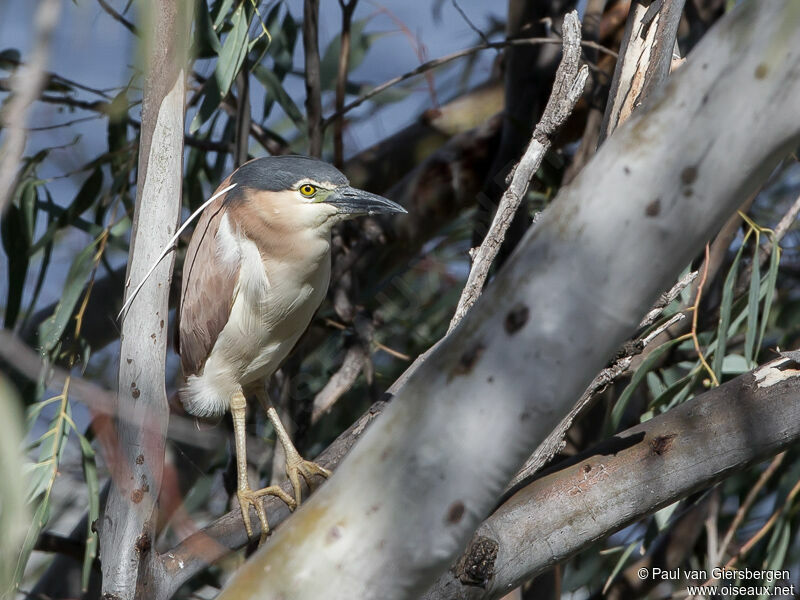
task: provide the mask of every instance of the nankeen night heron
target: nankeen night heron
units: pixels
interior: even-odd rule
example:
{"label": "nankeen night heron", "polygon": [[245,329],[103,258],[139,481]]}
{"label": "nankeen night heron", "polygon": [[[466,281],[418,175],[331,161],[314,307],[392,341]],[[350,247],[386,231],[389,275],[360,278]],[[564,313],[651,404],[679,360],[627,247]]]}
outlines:
{"label": "nankeen night heron", "polygon": [[[319,465],[301,458],[268,400],[265,384],[295,346],[327,293],[331,269],[331,228],[337,223],[359,215],[406,212],[401,206],[382,197],[351,187],[346,177],[334,167],[319,160],[298,156],[255,158],[234,171],[217,189],[223,192],[202,211],[185,256],[179,314],[179,350],[185,383],[179,394],[186,411],[197,416],[221,415],[230,408],[234,427],[238,482],[238,497],[247,534],[253,536],[248,508],[252,505],[262,524],[262,536],[269,530],[261,496],[277,495],[294,509],[301,500],[300,476],[308,481],[315,475],[327,477],[331,474]],[[286,472],[295,492],[292,499],[278,485],[252,491],[247,476],[245,429],[246,398],[256,396],[262,403],[286,454]]]}

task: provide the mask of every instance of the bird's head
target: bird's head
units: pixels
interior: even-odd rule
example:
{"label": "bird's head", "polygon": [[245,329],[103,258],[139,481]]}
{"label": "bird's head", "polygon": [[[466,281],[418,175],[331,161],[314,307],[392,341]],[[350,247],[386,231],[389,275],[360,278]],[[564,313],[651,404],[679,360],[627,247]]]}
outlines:
{"label": "bird's head", "polygon": [[337,169],[328,163],[308,157],[288,155],[254,159],[244,164],[231,175],[229,182],[237,186],[227,195],[232,205],[239,201],[258,203],[260,212],[270,219],[296,219],[310,225],[329,227],[340,221],[357,216],[408,212],[398,204],[381,196],[352,187],[346,177]]}

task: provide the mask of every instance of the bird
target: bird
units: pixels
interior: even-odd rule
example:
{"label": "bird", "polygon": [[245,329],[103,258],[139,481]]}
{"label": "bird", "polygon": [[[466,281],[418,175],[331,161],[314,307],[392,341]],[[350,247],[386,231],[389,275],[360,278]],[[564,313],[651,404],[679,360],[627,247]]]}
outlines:
{"label": "bird", "polygon": [[[330,471],[301,457],[266,394],[266,383],[291,352],[326,295],[331,275],[331,236],[333,225],[356,216],[407,212],[402,206],[381,196],[351,187],[345,175],[329,163],[305,156],[285,155],[251,159],[232,172],[220,185],[200,215],[185,255],[178,312],[177,345],[184,379],[178,395],[187,413],[200,417],[219,417],[230,410],[233,422],[237,471],[237,494],[247,535],[253,537],[249,510],[252,505],[261,523],[262,543],[269,529],[261,498],[268,495],[278,496],[294,510],[301,502],[300,476],[308,482],[314,476],[330,477]],[[245,439],[246,398],[255,397],[261,402],[285,452],[286,472],[295,493],[293,498],[275,485],[253,491],[248,481]]]}

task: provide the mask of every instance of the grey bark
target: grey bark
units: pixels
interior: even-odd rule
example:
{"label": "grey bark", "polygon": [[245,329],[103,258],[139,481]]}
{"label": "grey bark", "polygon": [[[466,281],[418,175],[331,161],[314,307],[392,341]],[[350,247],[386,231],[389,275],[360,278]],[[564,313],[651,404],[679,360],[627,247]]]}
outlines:
{"label": "grey bark", "polygon": [[[782,357],[609,439],[589,451],[571,465],[536,480],[515,494],[477,529],[463,557],[432,586],[422,600],[476,600],[502,597],[505,593],[602,538],[753,463],[777,453],[800,440],[800,365],[795,359]],[[494,559],[482,564],[477,560],[481,549],[491,548]]]}
{"label": "grey bark", "polygon": [[[167,341],[168,298],[174,257],[172,253],[169,258],[161,262],[128,311],[123,321],[117,400],[127,417],[117,422],[118,448],[111,455],[117,459],[109,465],[112,476],[112,484],[101,520],[100,539],[104,599],[148,598],[150,593],[138,584],[161,565],[153,550],[156,502],[160,488],[169,413],[165,389],[165,364]],[[135,287],[176,229],[181,205],[186,53],[189,37],[190,3],[160,0],[151,4],[145,12],[149,18],[146,41],[148,52],[138,170],[137,197],[129,257],[126,293]]]}
{"label": "grey bark", "polygon": [[[628,337],[667,282],[671,282],[727,216],[738,207],[800,138],[800,7],[792,0],[741,3],[708,34],[661,92],[617,130],[575,180],[561,192],[469,314],[414,373],[378,422],[368,430],[341,464],[336,474],[238,571],[219,598],[417,598],[449,564],[496,501],[499,492],[525,459],[553,428],[615,350]],[[396,515],[405,515],[402,530],[396,527]]]}

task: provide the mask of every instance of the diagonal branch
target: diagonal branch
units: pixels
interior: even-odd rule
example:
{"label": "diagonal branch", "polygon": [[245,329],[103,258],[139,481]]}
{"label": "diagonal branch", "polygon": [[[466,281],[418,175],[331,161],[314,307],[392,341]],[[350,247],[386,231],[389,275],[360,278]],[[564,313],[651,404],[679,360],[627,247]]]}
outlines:
{"label": "diagonal branch", "polygon": [[[800,392],[800,369],[794,352],[758,368],[650,420],[618,434],[586,452],[565,467],[541,477],[515,494],[478,528],[461,559],[423,596],[423,600],[443,600],[457,597],[464,600],[493,599],[559,563],[598,540],[670,504],[782,450],[800,441],[800,406],[795,399]],[[486,559],[486,548],[492,548],[491,559],[481,565],[479,550]],[[763,380],[767,372],[777,378],[769,384]]]}
{"label": "diagonal branch", "polygon": [[532,138],[522,158],[512,172],[510,185],[503,195],[487,235],[475,254],[470,272],[448,330],[453,330],[480,295],[492,264],[499,251],[508,229],[533,177],[551,145],[552,136],[568,117],[582,93],[588,74],[588,67],[579,67],[581,53],[580,23],[575,11],[566,15],[564,19],[563,55],[557,71],[553,90],[540,121],[534,130]]}

